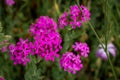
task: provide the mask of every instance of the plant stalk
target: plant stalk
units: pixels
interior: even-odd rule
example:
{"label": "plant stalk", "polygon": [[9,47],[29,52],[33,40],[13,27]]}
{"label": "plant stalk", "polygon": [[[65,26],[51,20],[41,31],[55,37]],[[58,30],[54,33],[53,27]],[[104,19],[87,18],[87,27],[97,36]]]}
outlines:
{"label": "plant stalk", "polygon": [[97,33],[90,22],[87,23],[91,26],[90,27],[95,34],[98,40],[102,46],[102,47],[106,53],[111,67],[112,71],[114,75],[114,79],[117,80],[116,74],[111,60],[108,54],[107,47],[106,48],[104,47],[102,42],[99,37]]}

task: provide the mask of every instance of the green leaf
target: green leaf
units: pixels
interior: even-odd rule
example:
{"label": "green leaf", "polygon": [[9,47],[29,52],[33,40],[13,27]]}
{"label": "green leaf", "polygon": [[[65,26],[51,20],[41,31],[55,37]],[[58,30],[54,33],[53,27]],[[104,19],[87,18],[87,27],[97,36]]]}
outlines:
{"label": "green leaf", "polygon": [[37,59],[35,57],[31,57],[31,62],[29,63],[28,64],[26,67],[25,80],[40,80],[40,70],[39,68],[38,70],[36,65]]}

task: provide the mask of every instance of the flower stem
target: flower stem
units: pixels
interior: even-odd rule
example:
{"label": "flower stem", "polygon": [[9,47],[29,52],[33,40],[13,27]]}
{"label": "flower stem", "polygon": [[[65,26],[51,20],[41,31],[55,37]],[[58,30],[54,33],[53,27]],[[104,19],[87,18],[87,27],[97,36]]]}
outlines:
{"label": "flower stem", "polygon": [[[106,42],[106,46],[104,46],[97,33],[94,28],[90,22],[87,23],[90,25],[90,26],[92,30],[95,34],[99,42],[106,53],[107,56],[111,67],[112,69],[112,71],[114,75],[114,79],[117,80],[116,74],[111,60],[107,49],[107,40],[106,38],[105,44]],[[79,3],[79,0],[77,0],[78,7],[79,5],[80,7]],[[108,4],[107,0],[106,1],[106,5],[108,5]],[[107,18],[106,20],[108,21]],[[107,37],[107,35],[105,36]],[[106,7],[107,9],[107,6]],[[107,33],[108,33],[108,32],[107,31]]]}
{"label": "flower stem", "polygon": [[102,47],[104,49],[106,48],[104,47],[102,42],[99,37],[97,33],[90,22],[87,23],[90,25],[90,26],[92,30],[95,34]]}
{"label": "flower stem", "polygon": [[104,47],[102,42],[99,37],[97,33],[90,22],[88,22],[88,23],[95,34],[98,40],[102,46],[102,47],[106,53],[111,67],[114,75],[115,80],[117,80],[116,74],[111,60],[109,54],[108,56],[107,46],[106,48]]}
{"label": "flower stem", "polygon": [[107,45],[109,37],[110,33],[109,35],[110,28],[108,24],[109,24],[109,19],[110,19],[108,15],[109,13],[108,9],[109,10],[110,10],[109,5],[109,0],[105,0],[105,5],[104,3],[105,7],[105,23],[106,29],[105,42],[105,50],[103,51],[105,51],[108,58],[109,62],[111,66],[114,77],[115,80],[117,80],[116,74],[111,60],[109,54],[108,50],[107,49]]}
{"label": "flower stem", "polygon": [[[108,55],[108,59],[111,66],[114,77],[115,80],[117,80],[117,78],[113,65],[109,55]],[[108,50],[107,53],[108,54]]]}

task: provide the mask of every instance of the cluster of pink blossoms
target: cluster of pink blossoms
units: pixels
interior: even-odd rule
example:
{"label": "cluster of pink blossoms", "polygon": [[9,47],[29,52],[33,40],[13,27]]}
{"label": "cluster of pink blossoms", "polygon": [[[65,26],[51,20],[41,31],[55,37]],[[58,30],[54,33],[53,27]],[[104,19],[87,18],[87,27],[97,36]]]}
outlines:
{"label": "cluster of pink blossoms", "polygon": [[0,77],[0,80],[5,80],[5,78],[4,77]]}
{"label": "cluster of pink blossoms", "polygon": [[37,23],[35,23],[30,26],[30,31],[34,37],[34,42],[30,44],[33,46],[31,47],[33,56],[35,54],[41,57],[42,58],[46,59],[44,60],[49,60],[54,61],[54,57],[59,57],[59,54],[57,54],[62,48],[61,44],[62,40],[62,38],[61,38],[59,33],[57,31],[57,25],[52,18],[50,18],[47,16],[40,16],[40,18],[35,22]]}
{"label": "cluster of pink blossoms", "polygon": [[55,21],[51,18],[50,18],[47,16],[40,16],[36,21],[36,22],[31,25],[30,28],[30,32],[31,32],[33,36],[40,36],[44,33],[48,34],[52,32],[56,32],[57,34],[57,25]]}
{"label": "cluster of pink blossoms", "polygon": [[65,69],[63,70],[70,72],[74,74],[76,74],[76,71],[80,71],[83,67],[82,63],[81,62],[80,57],[78,54],[77,56],[71,52],[65,52],[67,53],[63,54],[61,59],[60,60],[60,67],[63,68]]}
{"label": "cluster of pink blossoms", "polygon": [[5,0],[5,3],[9,6],[11,6],[15,4],[14,0]]}
{"label": "cluster of pink blossoms", "polygon": [[[11,44],[9,47],[10,53],[10,59],[14,61],[14,65],[20,64],[25,65],[26,65],[27,62],[30,62],[30,59],[28,57],[31,52],[32,55],[36,55],[46,60],[54,61],[55,56],[57,59],[59,56],[58,52],[62,49],[61,42],[62,44],[62,39],[57,31],[57,25],[55,21],[47,16],[40,16],[39,19],[37,19],[35,23],[31,24],[30,28],[29,30],[32,35],[34,39],[34,41],[32,42],[28,42],[28,39],[24,40],[20,38],[20,41],[15,45]],[[61,59],[60,60],[60,67],[63,68],[64,68],[64,70],[74,74],[78,71],[80,71],[83,67],[83,65],[80,58],[81,56],[88,57],[89,49],[88,45],[86,43],[76,42],[75,45],[72,46],[75,52],[76,51],[80,53],[76,55],[72,52],[67,52],[64,54],[63,54]],[[76,5],[70,7],[70,11],[69,13],[65,12],[62,14],[58,20],[58,23],[60,28],[64,28],[66,26],[70,25],[74,30],[76,27],[80,27],[82,23],[87,21],[90,20],[90,13],[88,9],[82,5],[80,7]]]}
{"label": "cluster of pink blossoms", "polygon": [[87,44],[86,43],[76,42],[75,45],[71,46],[75,49],[74,50],[79,52],[80,56],[87,57],[88,57],[88,52],[89,54],[90,50]]}
{"label": "cluster of pink blossoms", "polygon": [[13,62],[14,60],[14,65],[20,64],[25,65],[26,65],[27,62],[30,62],[30,58],[29,60],[28,55],[29,55],[31,50],[30,49],[28,44],[29,44],[28,40],[26,40],[28,39],[24,40],[21,38],[20,37],[20,41],[15,44],[17,45],[12,44],[9,46],[10,54],[10,58]]}
{"label": "cluster of pink blossoms", "polygon": [[88,57],[88,53],[90,52],[89,49],[88,45],[86,43],[76,42],[74,46],[73,44],[74,51],[78,51],[80,53],[76,55],[72,52],[67,52],[64,54],[63,55],[61,59],[60,60],[60,67],[63,68],[64,68],[64,70],[74,74],[77,72],[75,71],[79,71],[83,68],[83,64],[81,62],[80,58],[81,56]]}
{"label": "cluster of pink blossoms", "polygon": [[70,6],[70,12],[69,13],[65,12],[60,16],[58,20],[58,24],[60,28],[64,28],[64,27],[69,25],[72,26],[73,29],[76,29],[76,27],[80,27],[82,23],[87,22],[89,19],[90,21],[90,12],[89,11],[85,6],[81,5],[80,7],[76,5],[72,6]]}

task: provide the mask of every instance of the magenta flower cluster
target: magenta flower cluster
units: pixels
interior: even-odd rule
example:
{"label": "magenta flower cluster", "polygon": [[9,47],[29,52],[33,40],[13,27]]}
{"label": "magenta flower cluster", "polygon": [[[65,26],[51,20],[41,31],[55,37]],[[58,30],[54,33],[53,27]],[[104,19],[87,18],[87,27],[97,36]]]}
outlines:
{"label": "magenta flower cluster", "polygon": [[[80,27],[82,23],[86,22],[86,21],[90,20],[90,13],[88,9],[85,6],[81,5],[80,7],[76,5],[72,6],[70,6],[70,12],[65,12],[59,17],[58,22],[58,26],[57,25],[55,21],[51,18],[47,16],[40,16],[35,22],[30,25],[30,27],[29,31],[33,37],[33,42],[29,42],[28,39],[24,40],[21,37],[19,41],[19,42],[16,43],[16,45],[10,44],[12,45],[9,45],[10,54],[10,58],[14,63],[14,65],[20,64],[24,65],[28,64],[26,63],[31,61],[30,60],[28,56],[31,54],[33,57],[34,55],[44,59],[47,61],[49,61],[47,60],[54,61],[56,57],[57,59],[59,56],[59,54],[58,54],[62,48],[61,43],[62,43],[62,39],[60,35],[57,30],[57,29],[59,25],[60,28],[64,28],[66,26],[70,25],[74,30],[76,27]],[[81,56],[88,57],[89,49],[88,45],[85,43],[77,42],[72,46],[74,50],[75,51],[80,53],[76,55],[72,52],[67,52],[63,54],[61,59],[60,60],[60,67],[63,68],[64,68],[64,70],[74,74],[78,71],[80,71],[83,67],[83,65],[80,58]],[[6,48],[3,48],[3,50],[4,52]],[[5,0],[7,1],[9,0]]]}
{"label": "magenta flower cluster", "polygon": [[29,55],[31,50],[30,49],[28,44],[29,44],[28,40],[26,39],[27,40],[23,40],[21,37],[19,41],[18,43],[17,41],[16,45],[13,44],[9,45],[10,54],[10,58],[14,63],[14,65],[21,64],[22,65],[26,65],[27,62],[30,62],[30,58],[29,60],[28,55]]}
{"label": "magenta flower cluster", "polygon": [[32,51],[33,56],[35,53],[37,56],[41,56],[39,57],[46,59],[44,60],[49,60],[54,61],[55,56],[56,57],[58,58],[59,56],[58,52],[62,49],[61,42],[62,42],[62,38],[61,38],[59,33],[57,31],[57,25],[52,18],[50,18],[47,16],[40,16],[40,18],[35,22],[37,23],[35,23],[30,26],[30,31],[34,37],[34,42],[30,44],[33,46],[31,48],[35,51]]}
{"label": "magenta flower cluster", "polygon": [[5,80],[5,78],[4,77],[0,77],[0,80]]}
{"label": "magenta flower cluster", "polygon": [[75,49],[74,50],[79,52],[80,56],[87,57],[88,57],[88,52],[89,54],[90,50],[87,44],[88,43],[76,42],[75,41],[75,45],[71,46]]}
{"label": "magenta flower cluster", "polygon": [[76,42],[75,45],[71,46],[75,49],[73,50],[78,52],[80,53],[76,55],[72,52],[67,52],[64,54],[63,54],[61,59],[60,60],[60,67],[63,68],[64,68],[64,70],[74,74],[78,71],[79,71],[83,68],[83,64],[81,62],[80,58],[81,56],[88,57],[88,53],[90,52],[89,49],[88,45],[86,43]]}
{"label": "magenta flower cluster", "polygon": [[5,3],[9,6],[11,6],[15,4],[14,0],[5,0]]}
{"label": "magenta flower cluster", "polygon": [[60,67],[63,68],[65,69],[63,70],[70,72],[74,74],[76,74],[76,71],[80,71],[83,67],[82,63],[81,62],[80,57],[78,54],[77,57],[74,53],[70,52],[65,52],[67,53],[63,54],[61,59],[60,60]]}
{"label": "magenta flower cluster", "polygon": [[69,13],[65,12],[60,16],[58,20],[58,24],[60,28],[64,28],[64,27],[69,25],[72,26],[73,29],[76,29],[76,27],[80,27],[82,23],[87,22],[89,19],[90,21],[90,12],[89,11],[85,6],[81,5],[80,7],[76,5],[72,6],[70,6],[70,12]]}
{"label": "magenta flower cluster", "polygon": [[52,32],[57,32],[57,25],[55,21],[51,18],[50,18],[47,16],[40,16],[36,21],[36,22],[30,25],[30,32],[31,32],[33,36],[41,36],[43,33],[48,34]]}
{"label": "magenta flower cluster", "polygon": [[53,19],[48,17],[49,16],[40,16],[40,18],[34,23],[30,26],[30,30],[29,30],[32,35],[33,35],[34,41],[32,42],[28,42],[28,39],[24,40],[21,38],[20,37],[20,41],[16,43],[16,45],[13,44],[9,45],[10,55],[10,59],[13,60],[14,64],[15,65],[19,64],[26,65],[27,62],[30,62],[30,59],[28,58],[29,54],[38,56],[46,60],[49,60],[54,61],[55,56],[57,59],[59,56],[58,52],[62,49],[61,42],[62,44],[62,38],[61,38],[59,33],[57,31],[57,25]]}
{"label": "magenta flower cluster", "polygon": [[58,26],[63,29],[65,26],[68,26],[68,22],[67,18],[68,14],[69,13],[65,12],[59,17],[58,22]]}

